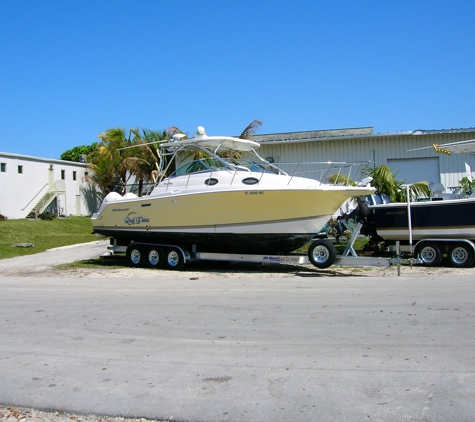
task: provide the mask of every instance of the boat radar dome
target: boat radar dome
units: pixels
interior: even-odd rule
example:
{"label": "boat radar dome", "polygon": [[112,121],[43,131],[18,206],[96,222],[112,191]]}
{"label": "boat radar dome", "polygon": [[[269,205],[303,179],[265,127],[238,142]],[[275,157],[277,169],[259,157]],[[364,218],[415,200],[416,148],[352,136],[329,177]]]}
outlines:
{"label": "boat radar dome", "polygon": [[199,135],[200,136],[206,136],[205,129],[203,126],[198,126],[197,131],[197,132]]}
{"label": "boat radar dome", "polygon": [[178,141],[183,138],[187,136],[186,135],[182,133],[177,133],[172,136],[173,141]]}

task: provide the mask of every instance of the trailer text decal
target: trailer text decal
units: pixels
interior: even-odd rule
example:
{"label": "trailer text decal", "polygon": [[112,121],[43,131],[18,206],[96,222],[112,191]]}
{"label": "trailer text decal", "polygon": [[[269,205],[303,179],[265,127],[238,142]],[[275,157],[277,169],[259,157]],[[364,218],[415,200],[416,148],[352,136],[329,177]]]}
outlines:
{"label": "trailer text decal", "polygon": [[149,222],[149,218],[144,217],[140,216],[134,216],[135,212],[131,212],[125,217],[124,222],[129,225],[139,224],[143,223],[147,223]]}
{"label": "trailer text decal", "polygon": [[264,262],[283,263],[299,263],[299,257],[279,256],[264,256],[263,259]]}

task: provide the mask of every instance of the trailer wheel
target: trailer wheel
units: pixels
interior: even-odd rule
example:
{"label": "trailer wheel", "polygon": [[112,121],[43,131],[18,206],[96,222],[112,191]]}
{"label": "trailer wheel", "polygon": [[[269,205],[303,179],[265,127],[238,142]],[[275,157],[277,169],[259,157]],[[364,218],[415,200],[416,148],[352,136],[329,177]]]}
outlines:
{"label": "trailer wheel", "polygon": [[423,243],[418,249],[416,255],[420,257],[424,266],[428,266],[433,267],[439,266],[443,258],[442,253],[439,247],[434,243]]}
{"label": "trailer wheel", "polygon": [[462,243],[456,243],[449,248],[448,253],[448,258],[452,265],[452,266],[460,268],[465,268],[470,267],[473,263],[475,255],[473,249],[470,245]]}
{"label": "trailer wheel", "polygon": [[335,262],[337,253],[335,248],[332,243],[325,240],[315,240],[310,246],[308,250],[308,255],[309,259],[314,266],[321,269],[328,268]]}
{"label": "trailer wheel", "polygon": [[167,269],[174,270],[180,270],[184,267],[185,263],[184,257],[183,254],[181,250],[175,247],[172,247],[167,250],[165,264]]}
{"label": "trailer wheel", "polygon": [[165,254],[163,249],[164,248],[160,247],[153,246],[148,249],[147,261],[148,265],[152,268],[163,268],[165,261]]}
{"label": "trailer wheel", "polygon": [[134,267],[140,267],[144,265],[144,252],[142,247],[138,245],[134,244],[132,244],[127,247],[126,254],[127,259],[130,265]]}

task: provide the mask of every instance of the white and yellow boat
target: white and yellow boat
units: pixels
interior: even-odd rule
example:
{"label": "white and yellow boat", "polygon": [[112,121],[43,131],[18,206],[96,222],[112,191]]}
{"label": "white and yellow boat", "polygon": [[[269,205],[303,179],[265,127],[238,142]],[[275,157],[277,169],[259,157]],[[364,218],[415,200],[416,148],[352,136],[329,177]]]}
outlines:
{"label": "white and yellow boat", "polygon": [[[191,139],[174,141],[161,144],[162,151],[174,151],[174,156],[183,151],[196,150],[206,153],[206,157],[187,163],[169,176],[159,181],[149,195],[141,197],[129,193],[123,196],[113,192],[107,195],[99,209],[92,217],[94,232],[113,237],[118,244],[128,245],[132,242],[175,245],[191,250],[193,246],[200,251],[236,253],[288,253],[305,244],[319,232],[328,220],[348,197],[371,194],[375,189],[368,187],[341,186],[325,184],[313,179],[288,174],[273,164],[262,159],[256,152],[260,145],[253,141],[229,137],[207,136],[200,127],[201,134]],[[234,151],[256,156],[256,161],[231,158]],[[222,158],[223,152],[229,158]]]}

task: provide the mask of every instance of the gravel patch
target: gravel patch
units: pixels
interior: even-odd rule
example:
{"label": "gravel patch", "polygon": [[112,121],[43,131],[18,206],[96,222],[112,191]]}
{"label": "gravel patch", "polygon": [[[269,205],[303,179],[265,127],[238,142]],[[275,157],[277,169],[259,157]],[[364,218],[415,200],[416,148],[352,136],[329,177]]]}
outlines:
{"label": "gravel patch", "polygon": [[6,407],[0,405],[0,420],[10,422],[93,422],[143,422],[147,421],[154,422],[164,422],[162,421],[140,418],[132,418],[114,417],[90,415],[80,415],[64,412],[48,412],[26,408],[14,407]]}

